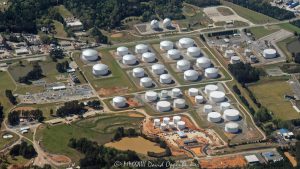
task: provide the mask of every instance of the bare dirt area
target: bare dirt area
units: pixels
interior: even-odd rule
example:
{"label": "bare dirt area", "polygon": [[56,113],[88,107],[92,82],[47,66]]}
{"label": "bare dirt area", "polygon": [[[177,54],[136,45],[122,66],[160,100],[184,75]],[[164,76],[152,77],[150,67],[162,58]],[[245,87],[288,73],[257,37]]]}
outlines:
{"label": "bare dirt area", "polygon": [[293,166],[294,167],[298,166],[297,165],[297,162],[294,156],[293,156],[288,152],[284,152],[284,154],[289,160]]}
{"label": "bare dirt area", "polygon": [[27,107],[23,106],[25,107],[18,107],[13,110],[16,111],[27,111],[34,110],[37,108],[31,107]]}
{"label": "bare dirt area", "polygon": [[137,113],[128,113],[128,116],[131,117],[146,117],[144,115]]}
{"label": "bare dirt area", "polygon": [[137,107],[142,105],[136,100],[137,99],[132,98],[127,98],[127,103],[129,106],[130,107]]}
{"label": "bare dirt area", "polygon": [[119,95],[124,94],[126,94],[128,92],[128,88],[113,87],[111,88],[102,88],[97,91],[97,92],[101,97],[105,97],[113,95],[116,93],[121,94]]}
{"label": "bare dirt area", "polygon": [[110,36],[112,38],[120,38],[124,36],[123,33],[115,33]]}
{"label": "bare dirt area", "polygon": [[243,156],[239,155],[240,156],[236,156],[224,157],[218,158],[204,159],[200,160],[200,164],[202,168],[212,169],[219,168],[232,168],[236,167],[241,168],[245,167],[247,164],[247,163]]}
{"label": "bare dirt area", "polygon": [[57,163],[65,164],[69,164],[71,161],[72,160],[68,157],[63,155],[48,155],[49,158],[52,158],[50,159]]}

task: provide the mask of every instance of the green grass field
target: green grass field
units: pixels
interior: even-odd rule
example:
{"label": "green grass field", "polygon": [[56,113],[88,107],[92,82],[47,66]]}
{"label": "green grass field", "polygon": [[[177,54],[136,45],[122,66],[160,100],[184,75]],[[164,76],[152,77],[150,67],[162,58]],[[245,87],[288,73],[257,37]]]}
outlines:
{"label": "green grass field", "polygon": [[7,72],[4,72],[0,71],[0,102],[3,106],[4,107],[4,111],[7,113],[8,110],[13,107],[13,106],[6,97],[5,94],[5,90],[11,90],[13,91],[16,87],[16,86],[13,80],[9,75]]}
{"label": "green grass field", "polygon": [[68,147],[68,143],[70,138],[80,138],[85,137],[91,140],[95,141],[100,144],[104,144],[110,141],[115,131],[119,127],[130,128],[134,128],[138,129],[140,123],[143,119],[143,117],[131,117],[126,113],[119,113],[121,114],[107,115],[103,115],[93,118],[84,119],[74,123],[70,125],[66,125],[46,126],[44,124],[43,128],[39,129],[37,133],[37,139],[42,140],[41,143],[42,147],[46,149],[46,151],[56,154],[62,154],[67,156],[71,158],[72,160],[77,161],[83,156],[73,149]]}
{"label": "green grass field", "polygon": [[290,62],[292,59],[292,55],[290,51],[288,50],[287,45],[288,44],[292,42],[298,38],[295,37],[291,37],[287,38],[283,40],[276,43],[277,45],[283,52],[287,57],[287,58]]}
{"label": "green grass field", "polygon": [[55,28],[56,34],[55,35],[59,37],[67,37],[67,33],[65,32],[63,24],[55,20],[53,20],[53,21]]}
{"label": "green grass field", "polygon": [[[2,132],[1,130],[0,134],[1,138],[0,139],[0,150],[9,145],[13,143],[19,139],[19,136],[13,133],[9,132]],[[2,136],[5,134],[9,134],[13,135],[13,138],[8,139],[4,139]]]}
{"label": "green grass field", "polygon": [[[287,120],[299,118],[300,116],[293,108],[291,102],[285,100],[284,97],[285,94],[292,94],[292,91],[288,83],[284,80],[276,80],[268,81],[270,80],[265,80],[253,85],[249,86],[250,89],[261,104],[267,108],[274,113],[275,117],[283,120]],[[270,91],[268,92],[265,91]]]}
{"label": "green grass field", "polygon": [[287,30],[291,32],[296,32],[300,33],[300,28],[289,23],[281,23],[283,24],[279,24],[277,25],[283,29]]}
{"label": "green grass field", "polygon": [[260,27],[256,27],[250,28],[250,30],[253,34],[256,39],[259,39],[263,37],[273,33],[277,31],[278,31],[278,29],[266,28],[262,26],[258,26]]}
{"label": "green grass field", "polygon": [[69,10],[64,7],[66,6],[60,5],[53,8],[57,9],[55,10],[59,10],[58,11],[62,16],[62,17],[66,18],[71,17],[73,17],[73,15]]}
{"label": "green grass field", "polygon": [[252,22],[252,23],[259,24],[265,24],[263,23],[278,21],[275,19],[270,17],[257,12],[251,10],[240,6],[223,0],[221,0],[221,2],[222,4],[231,8],[239,15],[244,18]]}

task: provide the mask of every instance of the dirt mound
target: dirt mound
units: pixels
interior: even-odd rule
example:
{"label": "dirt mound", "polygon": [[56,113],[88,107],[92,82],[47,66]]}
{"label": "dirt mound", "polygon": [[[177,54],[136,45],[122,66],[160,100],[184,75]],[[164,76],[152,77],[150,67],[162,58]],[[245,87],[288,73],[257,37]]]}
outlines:
{"label": "dirt mound", "polygon": [[240,156],[221,157],[220,158],[204,159],[200,160],[200,164],[202,168],[214,169],[217,168],[227,168],[242,167],[246,166],[247,163],[243,156],[239,155]]}
{"label": "dirt mound", "polygon": [[111,37],[112,38],[120,38],[124,36],[123,33],[114,33],[116,34],[112,34]]}
{"label": "dirt mound", "polygon": [[118,94],[119,95],[124,94],[128,92],[128,88],[113,87],[111,88],[102,88],[97,91],[98,94],[103,97],[110,96]]}
{"label": "dirt mound", "polygon": [[50,159],[57,163],[61,163],[66,164],[71,163],[71,159],[69,157],[62,155],[48,155]]}
{"label": "dirt mound", "polygon": [[33,107],[29,107],[23,106],[25,107],[17,107],[13,110],[18,111],[27,111],[33,110],[37,109]]}

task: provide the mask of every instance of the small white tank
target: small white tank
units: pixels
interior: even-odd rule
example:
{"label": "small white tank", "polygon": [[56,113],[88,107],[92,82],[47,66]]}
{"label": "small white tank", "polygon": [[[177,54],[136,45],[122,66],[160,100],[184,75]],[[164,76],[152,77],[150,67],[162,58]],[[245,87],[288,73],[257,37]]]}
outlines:
{"label": "small white tank", "polygon": [[145,70],[143,68],[137,67],[139,68],[134,68],[132,72],[132,75],[137,78],[141,78],[145,76]]}
{"label": "small white tank", "polygon": [[210,85],[206,85],[205,88],[204,92],[205,92],[208,96],[211,92],[216,91],[219,89],[217,85],[209,84]]}
{"label": "small white tank", "polygon": [[184,73],[184,80],[187,81],[197,81],[199,77],[199,73],[197,71],[193,70],[186,70]]}
{"label": "small white tank", "polygon": [[226,123],[225,126],[225,131],[229,133],[234,133],[232,134],[237,133],[239,132],[239,124],[238,123],[230,122],[228,123]]}
{"label": "small white tank", "polygon": [[179,46],[182,48],[188,48],[194,46],[194,40],[190,38],[181,38],[179,41]]}
{"label": "small white tank", "polygon": [[266,49],[263,51],[263,55],[265,59],[271,59],[276,57],[277,55],[277,51],[274,49],[269,48],[271,49]]}
{"label": "small white tank", "polygon": [[165,66],[161,64],[156,64],[152,65],[151,69],[152,67],[152,72],[156,74],[156,75],[160,75],[165,73]]}
{"label": "small white tank", "polygon": [[117,54],[118,56],[123,57],[125,55],[129,54],[129,49],[127,47],[121,46],[122,47],[118,47],[117,50]]}
{"label": "small white tank", "polygon": [[220,122],[222,120],[221,115],[220,113],[216,112],[212,112],[208,113],[208,115],[207,120],[211,122],[216,123]]}
{"label": "small white tank", "polygon": [[127,100],[126,102],[126,98],[118,96],[116,97],[114,97],[112,101],[114,106],[118,108],[122,108],[126,106]]}
{"label": "small white tank", "polygon": [[173,107],[180,109],[181,109],[185,108],[186,104],[186,101],[184,99],[178,98],[179,99],[175,99],[173,103]]}
{"label": "small white tank", "polygon": [[167,124],[163,123],[160,124],[160,129],[162,130],[166,130],[167,128]]}
{"label": "small white tank", "polygon": [[174,124],[177,124],[180,120],[181,122],[181,116],[174,116],[173,119]]}
{"label": "small white tank", "polygon": [[220,109],[222,112],[228,109],[230,109],[231,104],[228,102],[224,102],[220,103]]}
{"label": "small white tank", "polygon": [[158,29],[159,27],[159,21],[157,20],[152,20],[150,24],[150,27],[154,30]]}
{"label": "small white tank", "polygon": [[235,121],[239,119],[240,118],[240,114],[238,110],[234,109],[227,109],[226,111],[225,109],[223,116],[225,117],[223,118],[229,121]]}
{"label": "small white tank", "polygon": [[142,54],[142,59],[144,62],[151,63],[155,61],[156,59],[156,58],[155,54],[150,52],[147,52]]}
{"label": "small white tank", "polygon": [[177,61],[177,69],[180,71],[185,71],[190,69],[191,65],[190,61],[186,60],[182,59],[184,60],[181,60]]}
{"label": "small white tank", "polygon": [[238,56],[233,56],[232,58],[231,56],[230,63],[233,64],[240,63],[241,61],[240,57]]}
{"label": "small white tank", "polygon": [[169,122],[169,128],[173,129],[174,128],[177,126],[173,123],[175,122]]}
{"label": "small white tank", "polygon": [[159,79],[160,83],[164,84],[168,84],[172,83],[172,78],[170,74],[164,74],[160,75],[160,81]]}
{"label": "small white tank", "polygon": [[135,46],[135,52],[138,54],[142,54],[148,52],[148,46],[144,44],[139,44]]}
{"label": "small white tank", "polygon": [[171,92],[172,93],[172,97],[177,98],[175,97],[180,97],[182,94],[181,90],[178,88],[173,88]]}
{"label": "small white tank", "polygon": [[195,103],[198,104],[202,104],[204,101],[204,97],[200,95],[196,95],[198,96],[195,96]]}
{"label": "small white tank", "polygon": [[174,48],[174,43],[170,41],[163,41],[161,42],[160,43],[160,48],[162,51],[166,51],[170,50]]}
{"label": "small white tank", "polygon": [[166,90],[162,90],[160,93],[160,97],[163,98],[168,98],[169,96],[168,91]]}
{"label": "small white tank", "polygon": [[154,125],[155,127],[159,127],[160,125],[160,119],[154,119]]}
{"label": "small white tank", "polygon": [[205,70],[205,77],[210,79],[214,79],[218,77],[219,73],[219,69],[215,68],[208,68],[206,69]]}
{"label": "small white tank", "polygon": [[210,100],[211,101],[215,103],[219,103],[224,101],[225,99],[225,93],[221,91],[214,91],[212,92],[211,92],[209,96]]}
{"label": "small white tank", "polygon": [[196,62],[197,62],[196,65],[200,68],[205,69],[210,67],[211,65],[211,60],[209,58],[205,57],[200,57],[202,58],[198,58]]}
{"label": "small white tank", "polygon": [[170,51],[169,49],[167,53],[168,57],[169,58],[173,60],[177,60],[180,59],[181,54],[179,50],[175,49],[170,49]]}
{"label": "small white tank", "polygon": [[200,48],[196,47],[189,47],[187,50],[187,54],[192,57],[199,57],[201,55],[201,51]]}
{"label": "small white tank", "polygon": [[147,91],[145,94],[145,99],[148,101],[152,102],[157,100],[158,99],[158,95],[157,92],[151,91]]}
{"label": "small white tank", "polygon": [[168,28],[172,27],[172,23],[171,19],[167,18],[166,17],[163,21],[163,26],[164,28]]}
{"label": "small white tank", "polygon": [[167,101],[161,101],[157,102],[157,103],[156,107],[158,111],[162,112],[166,112],[171,110],[171,103]]}
{"label": "small white tank", "polygon": [[168,117],[164,117],[163,120],[164,125],[165,124],[169,124],[170,120],[170,118]]}
{"label": "small white tank", "polygon": [[225,58],[230,59],[233,55],[234,57],[235,53],[234,50],[226,50],[225,52],[225,56],[224,54]]}
{"label": "small white tank", "polygon": [[192,97],[193,97],[199,94],[199,89],[195,88],[190,88],[188,91],[188,95]]}
{"label": "small white tank", "polygon": [[250,56],[252,53],[250,49],[246,49],[245,48],[244,53],[246,57],[250,57]]}
{"label": "small white tank", "polygon": [[122,61],[123,64],[128,65],[133,65],[137,63],[137,59],[134,55],[128,54],[126,55],[124,55]]}
{"label": "small white tank", "polygon": [[103,64],[99,63],[101,64],[95,64],[92,69],[93,74],[96,76],[102,76],[107,75],[109,71],[109,67],[107,65]]}
{"label": "small white tank", "polygon": [[177,123],[177,127],[181,130],[185,129],[186,127],[186,125],[184,121],[180,121]]}
{"label": "small white tank", "polygon": [[148,87],[152,87],[153,83],[152,79],[148,77],[144,77],[140,79],[140,86],[148,88]]}
{"label": "small white tank", "polygon": [[212,112],[213,108],[212,105],[204,105],[203,111],[205,112],[203,113],[208,113]]}

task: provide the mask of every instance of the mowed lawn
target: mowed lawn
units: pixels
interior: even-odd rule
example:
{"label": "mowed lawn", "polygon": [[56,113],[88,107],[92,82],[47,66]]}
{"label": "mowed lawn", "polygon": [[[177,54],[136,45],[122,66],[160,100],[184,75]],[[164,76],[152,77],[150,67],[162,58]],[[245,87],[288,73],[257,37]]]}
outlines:
{"label": "mowed lawn", "polygon": [[54,26],[55,26],[56,36],[61,37],[67,37],[67,34],[64,29],[64,25],[61,23],[55,20],[53,20]]}
{"label": "mowed lawn", "polygon": [[71,138],[81,138],[85,137],[96,142],[101,145],[109,142],[113,136],[115,131],[118,127],[131,128],[138,128],[140,123],[144,119],[142,116],[138,117],[128,116],[130,115],[125,113],[121,114],[109,115],[102,115],[97,117],[85,119],[81,120],[70,125],[60,124],[62,125],[48,126],[45,125],[37,131],[37,140],[42,140],[41,143],[42,147],[48,152],[56,154],[60,154],[65,155],[69,157],[74,161],[78,161],[82,156],[82,155],[72,148],[68,147],[68,143]]}
{"label": "mowed lawn", "polygon": [[266,28],[262,26],[258,26],[260,27],[256,27],[250,28],[251,33],[252,32],[256,39],[259,39],[266,36],[271,34],[277,31],[278,31],[278,29]]}
{"label": "mowed lawn", "polygon": [[289,84],[285,81],[279,80],[280,81],[276,81],[262,82],[249,86],[250,89],[261,104],[267,108],[274,113],[275,117],[276,117],[283,120],[288,120],[293,119],[300,118],[300,116],[292,106],[291,102],[284,99],[284,95],[287,94],[292,94],[292,90]]}
{"label": "mowed lawn", "polygon": [[62,16],[64,18],[73,17],[73,15],[69,10],[64,7],[66,6],[60,5],[53,8],[57,9],[55,10],[59,10],[58,11]]}
{"label": "mowed lawn", "polygon": [[11,90],[13,91],[16,87],[15,83],[14,83],[12,78],[11,78],[7,72],[4,72],[0,71],[0,103],[4,106],[4,110],[6,113],[9,109],[13,107],[13,106],[9,101],[5,95],[5,90]]}

